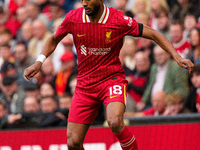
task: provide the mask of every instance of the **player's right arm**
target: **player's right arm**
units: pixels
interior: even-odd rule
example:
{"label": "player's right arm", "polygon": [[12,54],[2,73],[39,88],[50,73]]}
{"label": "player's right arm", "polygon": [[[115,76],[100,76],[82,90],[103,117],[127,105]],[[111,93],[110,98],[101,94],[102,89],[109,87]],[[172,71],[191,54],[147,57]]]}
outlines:
{"label": "player's right arm", "polygon": [[50,55],[51,55],[57,46],[57,45],[69,32],[70,34],[73,28],[73,21],[72,21],[75,15],[76,15],[76,11],[73,11],[73,10],[66,14],[66,15],[63,21],[58,28],[56,32],[49,37],[45,43],[42,51],[38,58],[33,65],[32,65],[26,69],[25,74],[24,74],[27,79],[30,80],[30,78],[34,76],[39,71],[43,61]]}
{"label": "player's right arm", "polygon": [[[44,57],[42,58],[47,58],[48,56],[52,54],[55,49],[60,41],[64,38],[64,36],[58,37],[57,38],[56,33],[53,34],[49,37],[45,43],[42,51],[39,57],[42,56]],[[28,80],[38,73],[39,69],[40,70],[42,63],[42,61],[40,61],[37,59],[34,64],[27,68],[24,75]]]}

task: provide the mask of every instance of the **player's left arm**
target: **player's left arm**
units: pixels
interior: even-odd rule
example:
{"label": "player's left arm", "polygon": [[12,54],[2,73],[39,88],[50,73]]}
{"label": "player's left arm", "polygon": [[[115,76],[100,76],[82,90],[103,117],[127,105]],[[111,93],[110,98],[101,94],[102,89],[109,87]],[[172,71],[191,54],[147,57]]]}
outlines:
{"label": "player's left arm", "polygon": [[141,38],[142,37],[154,40],[157,44],[171,55],[177,63],[178,65],[189,70],[189,73],[191,73],[193,69],[194,65],[190,60],[183,58],[179,55],[170,42],[164,35],[157,31],[146,25],[143,25],[143,30],[142,34]]}

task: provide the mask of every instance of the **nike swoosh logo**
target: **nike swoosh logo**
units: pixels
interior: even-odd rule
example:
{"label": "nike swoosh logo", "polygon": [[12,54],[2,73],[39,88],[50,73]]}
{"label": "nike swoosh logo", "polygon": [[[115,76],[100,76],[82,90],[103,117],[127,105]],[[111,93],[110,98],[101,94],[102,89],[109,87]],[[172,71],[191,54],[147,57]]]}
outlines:
{"label": "nike swoosh logo", "polygon": [[86,35],[87,34],[81,34],[83,35],[77,34],[78,37],[82,37]]}
{"label": "nike swoosh logo", "polygon": [[113,96],[110,96],[110,98],[114,98],[119,96],[121,95],[117,95]]}

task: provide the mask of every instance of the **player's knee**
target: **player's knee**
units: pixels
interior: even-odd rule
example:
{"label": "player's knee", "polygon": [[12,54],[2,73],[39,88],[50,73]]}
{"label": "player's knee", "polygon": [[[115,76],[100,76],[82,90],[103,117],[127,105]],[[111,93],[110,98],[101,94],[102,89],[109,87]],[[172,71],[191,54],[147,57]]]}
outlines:
{"label": "player's knee", "polygon": [[81,143],[77,142],[79,141],[74,140],[71,138],[70,137],[67,141],[67,145],[69,150],[79,150],[81,147],[82,146]]}
{"label": "player's knee", "polygon": [[79,150],[82,146],[82,144],[79,139],[72,136],[68,134],[67,137],[67,145],[69,150]]}
{"label": "player's knee", "polygon": [[123,120],[123,118],[121,117],[112,117],[114,118],[110,118],[106,121],[108,121],[108,124],[110,128],[114,133],[118,133],[121,129],[121,127],[122,129],[124,125]]}

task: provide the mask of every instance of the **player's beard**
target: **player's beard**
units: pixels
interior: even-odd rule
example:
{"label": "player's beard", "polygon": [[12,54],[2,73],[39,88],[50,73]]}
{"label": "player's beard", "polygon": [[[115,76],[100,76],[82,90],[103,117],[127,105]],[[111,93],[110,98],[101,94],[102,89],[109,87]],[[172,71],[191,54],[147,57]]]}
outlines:
{"label": "player's beard", "polygon": [[97,14],[97,13],[100,9],[100,4],[98,4],[94,5],[94,6],[91,13],[87,13],[89,14],[86,13],[88,16],[93,16]]}

